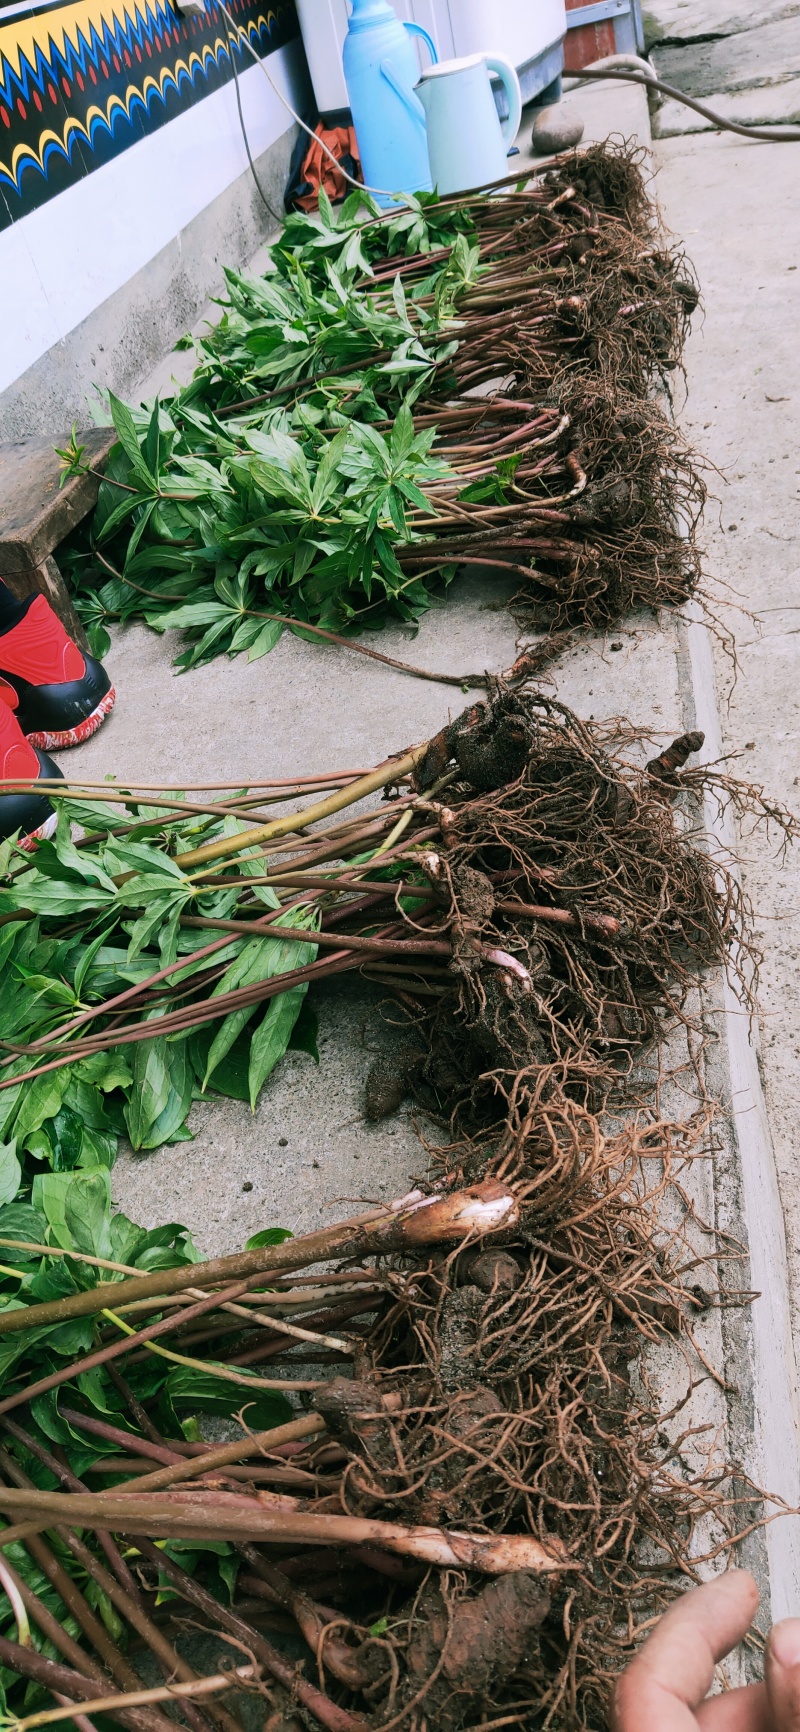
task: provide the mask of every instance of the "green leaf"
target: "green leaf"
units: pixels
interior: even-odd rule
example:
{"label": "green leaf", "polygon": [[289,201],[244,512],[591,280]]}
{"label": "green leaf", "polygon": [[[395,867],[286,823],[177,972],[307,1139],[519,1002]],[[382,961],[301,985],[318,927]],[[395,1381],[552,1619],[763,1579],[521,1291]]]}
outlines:
{"label": "green leaf", "polygon": [[[51,1150],[50,1158],[54,1171],[73,1171],[81,1162],[85,1133],[85,1129],[80,1116],[63,1105],[59,1112],[46,1127],[47,1135]],[[38,1133],[41,1137],[45,1127]]]}
{"label": "green leaf", "polygon": [[129,1099],[123,1112],[132,1146],[136,1149],[156,1148],[168,1140],[185,1121],[192,1100],[192,1076],[186,1040],[170,1044],[163,1036],[133,1046],[132,1081]]}
{"label": "green leaf", "polygon": [[115,1134],[83,1125],[79,1162],[82,1168],[101,1166],[110,1169],[114,1165],[117,1153],[117,1138]]}
{"label": "green leaf", "polygon": [[[249,1101],[248,1075],[250,1051],[250,1038],[246,1028],[236,1040],[230,1050],[215,1068],[210,1087],[214,1092],[245,1102]],[[196,1077],[201,1084],[206,1071],[209,1050],[214,1033],[212,1025],[193,1031],[188,1043]]]}
{"label": "green leaf", "polygon": [[159,630],[179,627],[184,629],[197,627],[219,622],[227,623],[236,617],[235,612],[228,606],[216,600],[182,604],[158,615]]}
{"label": "green leaf", "polygon": [[25,1147],[27,1137],[34,1131],[58,1113],[70,1081],[70,1068],[66,1067],[38,1076],[27,1087],[13,1128],[17,1142],[21,1147]]}
{"label": "green leaf", "polygon": [[[57,827],[52,846],[59,863],[71,875],[85,882],[96,884],[111,892],[115,890],[113,882],[103,869],[97,856],[90,849],[78,850],[72,842],[70,801],[59,808]],[[37,851],[36,864],[40,869],[43,856]]]}
{"label": "green leaf", "polygon": [[[49,1227],[64,1234],[66,1225],[64,1211],[66,1188],[70,1181],[70,1174],[37,1174],[33,1180],[31,1196],[34,1208],[43,1214]],[[54,1241],[59,1244],[65,1243],[62,1237]]]}
{"label": "green leaf", "polygon": [[122,499],[106,517],[98,534],[98,542],[108,541],[124,521],[141,508],[142,499],[140,494],[127,494]]}
{"label": "green leaf", "polygon": [[[270,938],[259,938],[246,941],[214,991],[214,996],[268,979],[313,960],[317,948],[312,945],[295,945],[289,941]],[[211,1045],[203,1087],[207,1085],[218,1063],[230,1049],[257,1008],[252,1005],[230,1013],[225,1018]],[[299,927],[309,919],[308,910],[293,910],[287,917],[287,923]],[[282,1049],[272,1058],[268,1058],[266,1075],[285,1049],[294,1019],[299,1008],[298,1002],[288,1028]],[[272,1036],[264,1036],[264,1048],[268,1046]],[[251,1079],[251,1102],[254,1097]]]}
{"label": "green leaf", "polygon": [[[22,1170],[20,1163],[16,1155],[16,1138],[10,1142],[0,1145],[0,1206],[9,1204],[14,1201],[20,1186]],[[0,1252],[0,1261],[3,1261],[2,1252]]]}
{"label": "green leaf", "polygon": [[[46,1241],[47,1222],[44,1216],[36,1207],[24,1202],[13,1202],[0,1208],[0,1238],[23,1240],[41,1244]],[[28,1261],[32,1254],[0,1246],[0,1261],[16,1265]]]}
{"label": "green leaf", "polygon": [[[193,896],[192,886],[186,881],[160,890],[150,879],[139,879],[146,888],[141,892],[147,899],[146,911],[134,923],[131,929],[127,960],[132,963],[158,933],[161,965],[166,966],[176,960],[179,917]],[[129,884],[126,888],[128,897],[133,898],[138,892]]]}
{"label": "green leaf", "polygon": [[[37,868],[23,872],[14,882],[13,888],[2,892],[4,909],[28,909],[49,918],[69,917],[89,911],[93,913],[114,900],[115,892],[106,890],[93,883],[47,876]],[[46,843],[38,846],[47,847]]]}
{"label": "green leaf", "polygon": [[74,1074],[106,1093],[119,1088],[124,1089],[132,1082],[132,1071],[122,1051],[112,1051],[95,1054],[81,1061],[74,1069]]}
{"label": "green leaf", "polygon": [[130,1049],[133,1055],[131,1063],[132,1077],[130,1097],[125,1108],[125,1120],[133,1149],[142,1149],[152,1127],[166,1107],[170,1096],[171,1084],[167,1056],[167,1042],[163,1037],[136,1044]]}
{"label": "green leaf", "polygon": [[111,1255],[114,1261],[133,1265],[139,1252],[143,1249],[148,1236],[143,1229],[130,1220],[121,1211],[111,1216],[110,1231],[112,1250]]}
{"label": "green leaf", "polygon": [[98,1167],[72,1176],[64,1198],[64,1213],[65,1223],[76,1249],[107,1258],[111,1255],[110,1219],[111,1203],[110,1177],[107,1169]]}
{"label": "green leaf", "polygon": [[231,1417],[244,1408],[247,1424],[256,1429],[269,1429],[288,1422],[295,1415],[289,1400],[278,1391],[267,1391],[255,1386],[251,1396],[244,1386],[223,1381],[210,1374],[186,1367],[176,1367],[170,1371],[166,1380],[166,1391],[175,1412],[210,1413]]}
{"label": "green leaf", "polygon": [[136,477],[155,490],[158,483],[148,466],[143,455],[130,410],[109,390],[108,397],[112,420],[120,442],[130,461]]}
{"label": "green leaf", "polygon": [[345,427],[340,430],[326,446],[318,468],[312,495],[312,509],[315,516],[319,514],[326,500],[333,481],[337,479],[342,458],[350,437],[349,428]]}
{"label": "green leaf", "polygon": [[11,1126],[26,1084],[19,1084],[14,1087],[7,1088],[0,1092],[0,1137],[4,1134]]}
{"label": "green leaf", "polygon": [[269,621],[264,624],[258,635],[249,647],[247,659],[250,663],[258,659],[273,649],[283,634],[284,626],[276,621]]}
{"label": "green leaf", "polygon": [[254,1113],[260,1091],[275,1066],[286,1052],[292,1032],[307,992],[307,986],[301,983],[269,1002],[264,1018],[252,1037],[248,1077],[250,1106]]}
{"label": "green leaf", "polygon": [[288,1049],[306,1052],[313,1058],[316,1064],[321,1063],[318,1048],[319,1022],[317,1013],[305,996],[288,1042]]}
{"label": "green leaf", "polygon": [[91,971],[92,965],[99,951],[107,941],[109,934],[109,929],[105,928],[81,953],[74,975],[74,993],[76,998],[80,999],[84,985]]}
{"label": "green leaf", "polygon": [[156,479],[159,475],[161,446],[160,425],[160,407],[158,397],[156,397],[143,447],[143,458],[148,470]]}
{"label": "green leaf", "polygon": [[293,1237],[292,1232],[287,1229],[272,1227],[263,1230],[250,1237],[246,1242],[246,1250],[254,1249],[283,1243]]}

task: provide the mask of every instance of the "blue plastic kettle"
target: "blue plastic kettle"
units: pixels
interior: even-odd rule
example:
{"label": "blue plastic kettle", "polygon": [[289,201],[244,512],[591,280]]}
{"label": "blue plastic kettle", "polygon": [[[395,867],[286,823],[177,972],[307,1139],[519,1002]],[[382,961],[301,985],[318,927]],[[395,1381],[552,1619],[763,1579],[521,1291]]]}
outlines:
{"label": "blue plastic kettle", "polygon": [[387,0],[353,0],[348,30],[343,46],[343,64],[364,182],[368,187],[379,189],[376,202],[387,207],[393,202],[389,194],[431,189],[425,111],[414,88],[420,75],[411,35],[423,37],[434,64],[437,60],[436,49],[428,33],[416,23],[399,21]]}

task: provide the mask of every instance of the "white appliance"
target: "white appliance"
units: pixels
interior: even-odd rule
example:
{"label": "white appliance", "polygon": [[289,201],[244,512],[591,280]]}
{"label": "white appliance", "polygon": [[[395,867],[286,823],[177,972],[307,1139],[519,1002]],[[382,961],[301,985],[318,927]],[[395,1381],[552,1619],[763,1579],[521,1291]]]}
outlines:
{"label": "white appliance", "polygon": [[[563,64],[563,41],[566,31],[565,0],[391,0],[398,17],[418,23],[433,36],[440,59],[458,58],[486,51],[502,54],[516,69],[525,103],[559,79]],[[295,0],[318,110],[323,117],[333,116],[348,108],[348,97],[342,69],[341,47],[347,30],[348,0]]]}

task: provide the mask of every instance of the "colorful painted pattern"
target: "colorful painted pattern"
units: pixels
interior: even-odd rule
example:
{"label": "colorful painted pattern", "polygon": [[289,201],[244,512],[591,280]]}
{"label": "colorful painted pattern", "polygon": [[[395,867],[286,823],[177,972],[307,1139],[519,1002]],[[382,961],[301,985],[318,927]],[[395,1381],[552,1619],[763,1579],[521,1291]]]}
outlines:
{"label": "colorful painted pattern", "polygon": [[[228,81],[232,75],[227,23],[214,0],[206,0],[205,14],[184,19],[169,0],[51,0],[4,22],[0,9],[0,229],[42,204]],[[230,12],[263,56],[298,34],[294,0],[226,0]],[[242,70],[244,49],[238,48],[236,65]]]}

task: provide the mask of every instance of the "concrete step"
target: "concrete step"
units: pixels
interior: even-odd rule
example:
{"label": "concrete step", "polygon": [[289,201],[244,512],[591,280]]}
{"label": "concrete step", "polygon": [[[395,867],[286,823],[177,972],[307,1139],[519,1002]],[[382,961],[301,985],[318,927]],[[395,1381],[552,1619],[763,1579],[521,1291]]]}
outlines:
{"label": "concrete step", "polygon": [[[800,77],[794,77],[781,84],[758,86],[734,92],[716,91],[703,99],[717,115],[744,125],[800,125]],[[714,124],[676,101],[667,100],[652,115],[652,132],[656,139],[712,130]]]}
{"label": "concrete step", "polygon": [[684,46],[657,45],[650,56],[658,76],[703,101],[718,92],[733,92],[757,86],[778,86],[800,75],[800,12],[796,16],[712,41],[697,42]]}
{"label": "concrete step", "polygon": [[647,48],[659,42],[694,42],[710,37],[722,37],[753,30],[800,14],[800,0],[764,0],[756,7],[747,4],[745,0],[645,0],[641,10]]}

